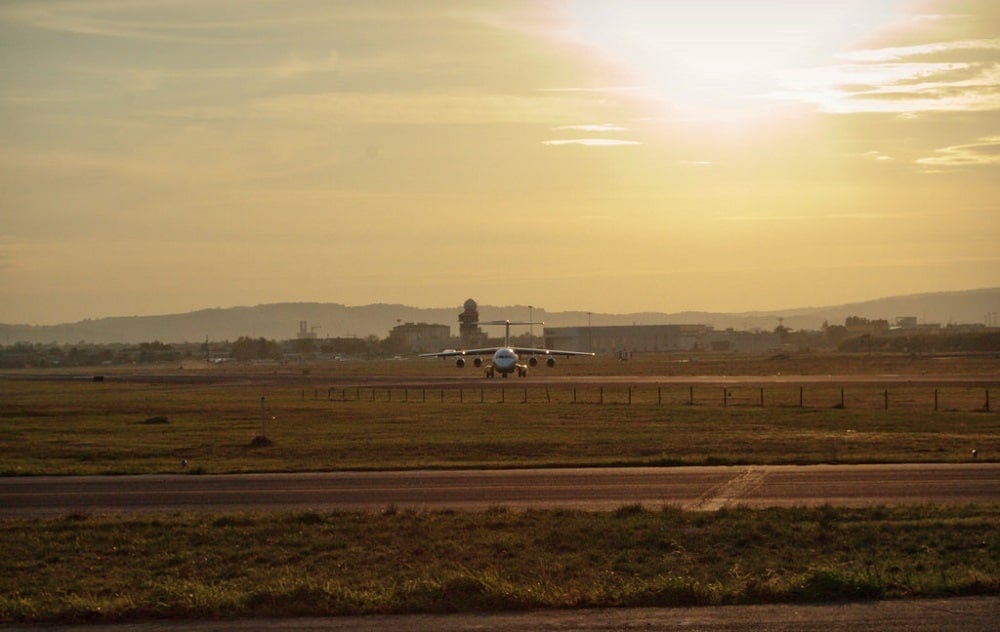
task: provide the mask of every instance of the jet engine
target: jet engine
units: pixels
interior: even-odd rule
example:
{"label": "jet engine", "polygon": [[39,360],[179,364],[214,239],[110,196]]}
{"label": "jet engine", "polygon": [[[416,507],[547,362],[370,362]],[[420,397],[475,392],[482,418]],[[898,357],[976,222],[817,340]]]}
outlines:
{"label": "jet engine", "polygon": [[476,356],[474,360],[474,366],[478,368],[482,366],[483,362],[481,358],[481,357]]}
{"label": "jet engine", "polygon": [[528,364],[532,367],[533,367],[537,366],[538,362],[538,360],[536,356],[531,356],[529,359]]}
{"label": "jet engine", "polygon": [[459,368],[463,368],[465,365],[465,359],[461,357],[458,357],[456,361],[456,366]]}
{"label": "jet engine", "polygon": [[554,367],[555,365],[555,358],[551,357],[549,357],[546,361],[546,365],[550,368]]}

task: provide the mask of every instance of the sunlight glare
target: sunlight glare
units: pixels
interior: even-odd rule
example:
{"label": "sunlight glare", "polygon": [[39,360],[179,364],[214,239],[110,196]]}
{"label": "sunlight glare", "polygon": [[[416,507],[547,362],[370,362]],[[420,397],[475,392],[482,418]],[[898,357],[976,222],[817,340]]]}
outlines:
{"label": "sunlight glare", "polygon": [[889,21],[897,8],[893,3],[850,0],[835,2],[748,2],[744,0],[706,0],[698,2],[571,2],[566,6],[578,37],[621,65],[628,79],[639,83],[649,96],[688,118],[724,120],[749,115],[758,109],[770,107],[764,97],[779,88],[783,75],[793,69],[822,65],[853,42]]}

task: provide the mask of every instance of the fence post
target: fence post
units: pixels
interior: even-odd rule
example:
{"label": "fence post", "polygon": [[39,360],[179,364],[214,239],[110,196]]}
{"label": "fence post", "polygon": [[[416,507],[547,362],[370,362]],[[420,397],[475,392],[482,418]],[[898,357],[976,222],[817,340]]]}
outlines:
{"label": "fence post", "polygon": [[990,412],[990,391],[988,387],[985,392],[986,396],[985,403],[985,412]]}
{"label": "fence post", "polygon": [[889,390],[885,389],[884,394],[884,409],[887,410],[889,409],[889,400],[888,391]]}
{"label": "fence post", "polygon": [[693,406],[694,404],[694,387],[692,386],[690,387],[689,388],[689,405]]}
{"label": "fence post", "polygon": [[658,387],[658,405],[662,405],[662,387]]}
{"label": "fence post", "polygon": [[549,389],[547,386],[545,390],[546,394],[546,400],[547,402],[551,402],[551,399]]}
{"label": "fence post", "polygon": [[632,403],[632,386],[628,386],[628,404],[631,405]]}
{"label": "fence post", "polygon": [[764,389],[762,386],[760,389],[760,407],[764,408]]}
{"label": "fence post", "polygon": [[726,407],[728,406],[728,389],[727,387],[723,387],[723,406]]}
{"label": "fence post", "polygon": [[799,404],[800,408],[804,408],[804,387],[800,385],[800,391]]}
{"label": "fence post", "polygon": [[266,438],[266,418],[265,401],[265,397],[261,395],[260,400],[260,417],[261,427],[260,434],[261,438]]}
{"label": "fence post", "polygon": [[840,408],[845,408],[845,389],[841,386],[840,393]]}
{"label": "fence post", "polygon": [[528,399],[527,393],[527,389],[528,388],[524,387],[523,394],[523,398],[522,403],[527,403]]}
{"label": "fence post", "polygon": [[604,390],[603,386],[600,387],[599,398],[599,404],[603,404],[604,402],[604,398],[603,396]]}
{"label": "fence post", "polygon": [[934,393],[934,410],[935,412],[939,410],[939,390],[935,388]]}
{"label": "fence post", "polygon": [[576,404],[577,402],[577,389],[575,386],[573,389],[573,403]]}

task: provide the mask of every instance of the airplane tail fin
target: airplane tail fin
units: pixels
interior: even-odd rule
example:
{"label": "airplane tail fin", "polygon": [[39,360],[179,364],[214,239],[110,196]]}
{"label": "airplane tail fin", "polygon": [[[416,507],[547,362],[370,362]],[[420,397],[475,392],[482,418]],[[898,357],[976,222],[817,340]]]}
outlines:
{"label": "airplane tail fin", "polygon": [[533,321],[533,322],[525,321],[496,320],[498,321],[480,321],[472,324],[477,325],[505,325],[505,332],[504,343],[508,348],[510,345],[510,329],[511,325],[544,325],[544,322]]}

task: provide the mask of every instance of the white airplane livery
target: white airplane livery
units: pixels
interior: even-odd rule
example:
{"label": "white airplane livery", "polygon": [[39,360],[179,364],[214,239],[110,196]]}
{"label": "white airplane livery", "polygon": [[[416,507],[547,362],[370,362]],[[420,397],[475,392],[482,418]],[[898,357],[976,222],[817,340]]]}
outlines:
{"label": "white airplane livery", "polygon": [[[504,320],[474,323],[478,325],[505,325],[504,346],[462,350],[447,350],[435,353],[424,353],[419,357],[456,357],[456,366],[463,368],[466,363],[466,356],[473,356],[473,365],[480,368],[483,364],[482,356],[492,355],[492,363],[486,366],[486,376],[491,379],[497,372],[504,378],[514,372],[520,377],[526,377],[529,366],[537,366],[540,357],[544,357],[546,366],[551,367],[555,365],[555,356],[594,356],[595,353],[552,349],[512,347],[510,343],[510,325],[540,325],[545,324],[540,322],[518,322]],[[520,363],[519,353],[529,356],[527,363]]]}

